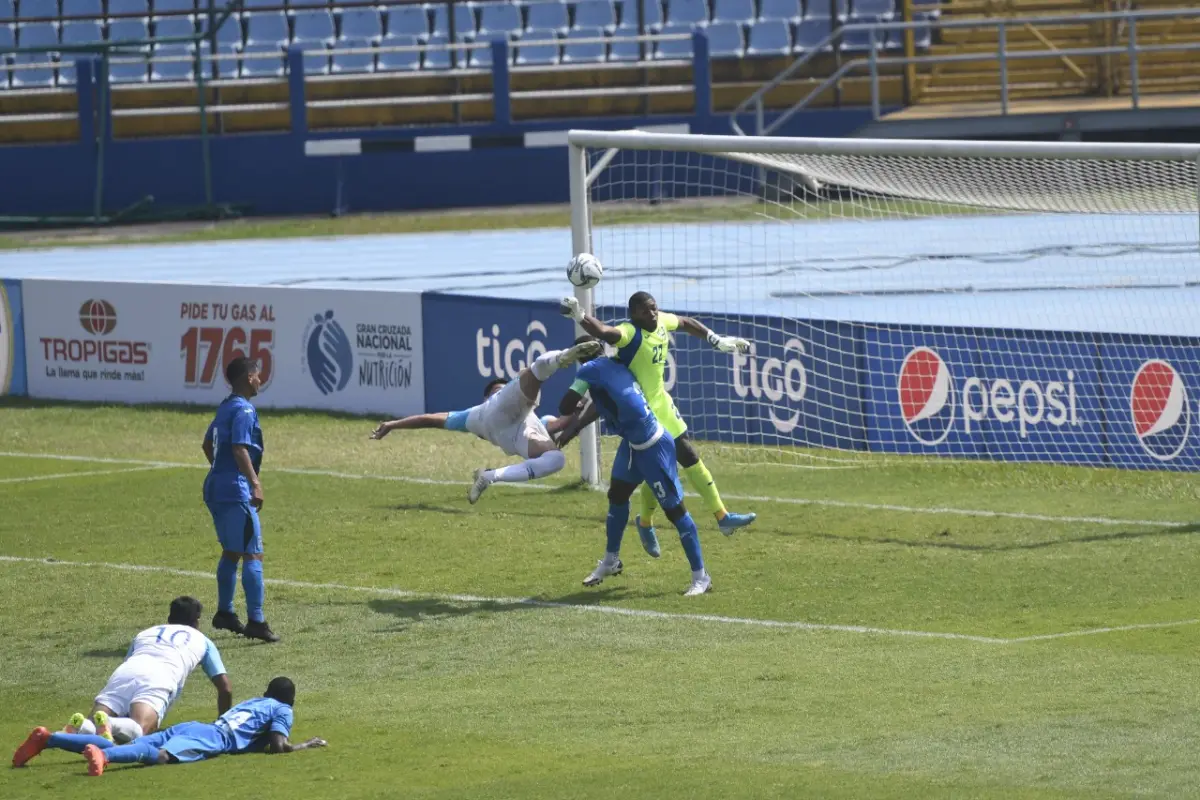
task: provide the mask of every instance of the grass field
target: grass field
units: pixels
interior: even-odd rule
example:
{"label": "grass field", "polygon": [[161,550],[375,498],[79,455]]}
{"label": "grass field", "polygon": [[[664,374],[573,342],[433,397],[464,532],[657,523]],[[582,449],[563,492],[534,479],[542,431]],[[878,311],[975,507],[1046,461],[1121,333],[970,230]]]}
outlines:
{"label": "grass field", "polygon": [[[737,464],[718,454],[709,460],[731,507],[761,514],[753,529],[727,540],[704,518],[701,535],[715,588],[707,597],[682,598],[689,574],[677,541],[664,530],[661,560],[643,555],[631,530],[623,552],[627,572],[590,591],[579,584],[603,549],[604,496],[568,485],[576,464],[549,489],[495,488],[474,508],[464,500],[470,470],[495,458],[485,444],[439,431],[369,443],[370,421],[266,411],[265,533],[268,618],[284,641],[268,646],[214,633],[240,699],[260,692],[274,674],[290,675],[299,687],[294,738],[325,737],[329,749],[284,756],[231,757],[189,767],[112,768],[99,790],[124,798],[210,798],[230,792],[265,798],[1125,797],[1193,797],[1200,788],[1200,673],[1194,585],[1200,562],[1195,536],[1196,482],[1189,476],[1051,467],[863,461],[859,469],[823,471]],[[10,401],[0,406],[0,708],[0,739],[15,748],[35,724],[61,725],[74,710],[85,710],[137,631],[163,620],[170,597],[191,592],[213,610],[217,546],[199,496],[205,411],[44,405]],[[56,798],[96,791],[77,756],[48,752],[25,769],[0,771],[0,798]],[[212,718],[215,693],[197,672],[172,711],[173,721]]]}

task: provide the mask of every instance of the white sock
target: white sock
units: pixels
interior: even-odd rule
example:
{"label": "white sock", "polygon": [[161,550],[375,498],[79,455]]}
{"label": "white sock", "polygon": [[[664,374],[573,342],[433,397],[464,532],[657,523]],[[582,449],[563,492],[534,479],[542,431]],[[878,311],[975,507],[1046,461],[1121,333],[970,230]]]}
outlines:
{"label": "white sock", "polygon": [[522,463],[508,466],[489,471],[489,479],[493,482],[524,482],[549,476],[565,468],[565,454],[559,450],[551,450],[535,458],[528,459]]}
{"label": "white sock", "polygon": [[619,561],[619,553],[608,553],[606,552],[605,556],[604,561],[607,566],[615,566]]}
{"label": "white sock", "polygon": [[114,741],[119,744],[125,744],[131,742],[140,737],[144,734],[142,727],[136,722],[130,718],[116,717],[112,717],[110,721]]}
{"label": "white sock", "polygon": [[705,568],[700,570],[693,570],[692,573],[693,580],[699,580],[703,578],[707,574]]}
{"label": "white sock", "polygon": [[86,718],[80,727],[78,733],[92,736],[96,735],[96,729],[92,720]]}
{"label": "white sock", "polygon": [[538,380],[543,382],[549,379],[558,369],[558,360],[563,351],[559,350],[552,350],[545,353],[535,360],[530,367],[532,373]]}

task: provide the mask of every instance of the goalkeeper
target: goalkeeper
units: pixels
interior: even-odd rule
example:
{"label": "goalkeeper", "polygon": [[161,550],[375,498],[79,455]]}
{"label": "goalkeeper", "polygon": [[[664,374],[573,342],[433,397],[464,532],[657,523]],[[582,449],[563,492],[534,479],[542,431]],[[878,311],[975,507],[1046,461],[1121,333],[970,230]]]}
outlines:
{"label": "goalkeeper", "polygon": [[[749,351],[749,343],[744,339],[719,336],[697,320],[660,311],[654,298],[648,292],[637,292],[630,297],[628,304],[629,321],[610,326],[585,313],[576,298],[564,298],[560,304],[560,313],[578,322],[587,333],[617,348],[617,359],[631,371],[640,385],[655,416],[675,440],[678,460],[684,474],[707,508],[716,517],[721,532],[727,536],[755,521],[756,515],[731,513],[724,506],[712,475],[704,464],[687,434],[687,429],[664,385],[664,375],[670,331],[679,330],[705,340],[716,349],[726,353]],[[657,557],[660,552],[652,521],[658,504],[650,486],[643,484],[640,491],[640,513],[635,520],[643,545],[651,555]]]}

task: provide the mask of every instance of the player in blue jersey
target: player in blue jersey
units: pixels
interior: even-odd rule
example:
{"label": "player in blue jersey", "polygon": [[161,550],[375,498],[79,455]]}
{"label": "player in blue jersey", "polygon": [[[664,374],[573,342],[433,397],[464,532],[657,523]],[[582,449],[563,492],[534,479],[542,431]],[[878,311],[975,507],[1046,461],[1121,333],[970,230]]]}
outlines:
{"label": "player in blue jersey", "polygon": [[[224,374],[233,391],[219,406],[214,419],[208,428],[202,446],[210,465],[203,487],[203,497],[212,517],[223,551],[217,567],[218,609],[212,621],[213,627],[267,642],[277,642],[279,638],[265,621],[263,610],[265,591],[263,575],[263,551],[259,512],[263,504],[263,491],[259,478],[264,448],[263,437],[256,410],[250,401],[257,395],[261,384],[258,363],[245,357],[236,357],[228,365]],[[242,584],[246,598],[248,622],[244,627],[233,608],[239,560],[242,564]]]}
{"label": "player in blue jersey", "polygon": [[[711,579],[704,566],[696,524],[683,503],[683,490],[679,481],[675,442],[656,418],[632,372],[615,358],[593,358],[578,369],[575,382],[560,403],[560,413],[565,417],[576,415],[575,422],[565,431],[568,438],[599,415],[620,434],[621,442],[615,455],[608,494],[609,510],[606,521],[607,541],[605,556],[583,583],[586,587],[598,585],[607,577],[621,573],[623,565],[619,557],[620,546],[630,514],[630,498],[642,482],[650,486],[667,517],[676,527],[692,570],[692,581],[684,595],[695,596],[711,590]],[[591,395],[591,407],[577,415],[585,395]],[[579,341],[592,341],[591,337],[584,336]]]}
{"label": "player in blue jersey", "polygon": [[327,745],[323,739],[314,738],[300,744],[291,744],[289,738],[293,721],[293,707],[295,700],[295,685],[287,677],[277,677],[270,682],[264,696],[241,703],[224,713],[213,723],[188,722],[179,724],[155,734],[143,737],[128,745],[115,746],[103,740],[86,746],[82,752],[88,763],[88,774],[93,777],[102,775],[108,764],[137,763],[147,765],[196,762],[227,754],[232,755],[252,752],[287,753]]}

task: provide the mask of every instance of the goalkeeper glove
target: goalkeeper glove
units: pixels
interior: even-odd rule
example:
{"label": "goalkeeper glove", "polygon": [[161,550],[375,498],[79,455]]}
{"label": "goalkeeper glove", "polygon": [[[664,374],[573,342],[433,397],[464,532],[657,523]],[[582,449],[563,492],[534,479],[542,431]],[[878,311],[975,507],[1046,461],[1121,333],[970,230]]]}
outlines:
{"label": "goalkeeper glove", "polygon": [[570,318],[577,322],[582,322],[585,313],[581,305],[577,299],[573,297],[567,297],[560,300],[559,312],[562,316]]}
{"label": "goalkeeper glove", "polygon": [[731,353],[735,352],[744,353],[748,352],[750,344],[747,340],[734,337],[724,337],[720,336],[714,332],[710,331],[707,337],[708,343],[715,349],[725,353]]}

